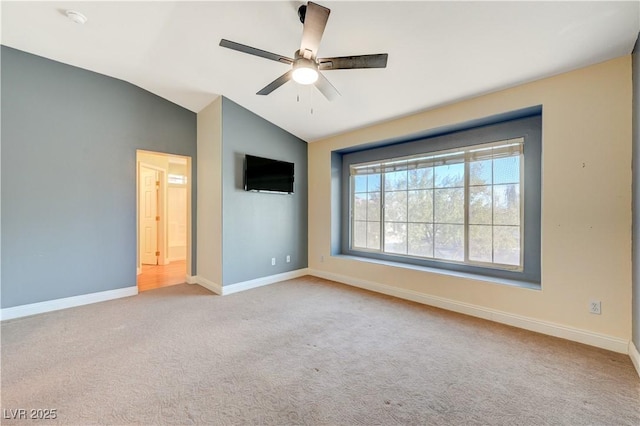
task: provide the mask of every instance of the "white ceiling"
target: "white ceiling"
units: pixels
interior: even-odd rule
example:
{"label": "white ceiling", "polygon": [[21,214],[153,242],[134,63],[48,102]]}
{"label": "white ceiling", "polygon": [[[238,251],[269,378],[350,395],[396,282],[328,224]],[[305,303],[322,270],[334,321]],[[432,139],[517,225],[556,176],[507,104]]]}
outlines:
{"label": "white ceiling", "polygon": [[[197,112],[221,94],[308,142],[360,127],[615,58],[631,53],[640,29],[640,2],[543,2],[317,1],[332,10],[318,53],[319,57],[389,53],[387,69],[335,70],[324,73],[343,96],[330,103],[314,88],[290,82],[266,97],[254,93],[289,69],[286,65],[217,46],[221,37],[292,58],[299,46],[302,28],[296,13],[301,1],[169,2],[2,2],[2,44],[124,80]],[[74,9],[89,17],[86,25],[75,24],[64,16],[65,9]]]}

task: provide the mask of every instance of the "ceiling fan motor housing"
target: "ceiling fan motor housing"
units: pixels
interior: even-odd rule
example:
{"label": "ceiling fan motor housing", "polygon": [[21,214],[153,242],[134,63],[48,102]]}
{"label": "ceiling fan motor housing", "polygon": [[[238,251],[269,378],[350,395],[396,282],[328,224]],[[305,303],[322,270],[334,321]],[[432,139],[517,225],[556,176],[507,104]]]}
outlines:
{"label": "ceiling fan motor housing", "polygon": [[318,70],[318,65],[314,60],[305,58],[303,57],[297,57],[293,64],[293,68],[294,70],[298,68],[306,68]]}

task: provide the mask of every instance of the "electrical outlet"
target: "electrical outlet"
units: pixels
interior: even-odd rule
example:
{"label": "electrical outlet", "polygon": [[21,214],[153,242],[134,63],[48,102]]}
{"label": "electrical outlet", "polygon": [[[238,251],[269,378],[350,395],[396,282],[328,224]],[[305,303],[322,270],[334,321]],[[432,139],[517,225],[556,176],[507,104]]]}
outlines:
{"label": "electrical outlet", "polygon": [[321,255],[320,258],[320,262],[324,262],[324,255]]}
{"label": "electrical outlet", "polygon": [[601,301],[597,300],[591,300],[589,304],[589,312],[593,314],[597,314],[600,315],[601,313]]}
{"label": "electrical outlet", "polygon": [[271,265],[274,266],[276,265],[276,259],[275,257],[271,259]]}
{"label": "electrical outlet", "polygon": [[291,257],[292,256],[288,255],[286,257],[286,262],[289,263],[290,263],[291,259]]}

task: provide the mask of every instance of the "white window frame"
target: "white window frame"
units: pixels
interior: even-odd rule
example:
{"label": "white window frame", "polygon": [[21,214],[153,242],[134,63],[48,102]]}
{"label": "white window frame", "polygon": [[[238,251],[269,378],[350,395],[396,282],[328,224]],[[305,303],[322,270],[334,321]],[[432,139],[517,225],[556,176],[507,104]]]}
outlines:
{"label": "white window frame", "polygon": [[[523,149],[524,137],[517,138],[446,150],[407,156],[386,159],[379,161],[350,164],[350,250],[365,251],[425,259],[431,259],[443,262],[476,265],[492,268],[519,271],[523,271],[524,255],[524,163]],[[464,260],[460,261],[444,258],[436,257],[435,244],[432,251],[433,256],[424,256],[386,251],[385,246],[385,198],[386,194],[385,185],[385,173],[407,170],[433,168],[437,166],[452,163],[457,164],[464,163],[464,180],[463,184],[464,196],[463,240]],[[473,260],[469,255],[470,222],[469,218],[470,188],[470,168],[473,161],[488,160],[519,156],[519,212],[520,218],[518,226],[520,232],[519,241],[519,261],[518,265]],[[357,221],[362,221],[355,218],[354,208],[356,201],[355,176],[369,176],[378,174],[380,178],[380,194],[379,221],[364,221],[368,227],[370,223],[379,222],[379,249],[356,246],[353,237]],[[435,221],[435,199],[432,203],[433,213],[431,222],[426,222],[435,227],[439,223]],[[433,197],[437,188],[434,182],[431,188]],[[423,222],[411,222],[408,217],[405,223],[408,229],[409,224]],[[497,185],[493,181],[493,167],[491,183],[487,185],[493,187]],[[492,259],[494,256],[493,235],[492,237]],[[494,227],[506,226],[491,224],[493,234]],[[408,192],[412,190],[408,188],[397,192],[403,191]],[[494,206],[492,202],[492,220]]]}

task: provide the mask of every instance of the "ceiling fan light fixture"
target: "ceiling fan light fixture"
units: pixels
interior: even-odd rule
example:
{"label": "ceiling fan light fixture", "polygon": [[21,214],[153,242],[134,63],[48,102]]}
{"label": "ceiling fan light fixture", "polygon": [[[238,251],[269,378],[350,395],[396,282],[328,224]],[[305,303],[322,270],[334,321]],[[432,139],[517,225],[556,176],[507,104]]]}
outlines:
{"label": "ceiling fan light fixture", "polygon": [[317,66],[314,61],[304,58],[300,58],[295,61],[293,68],[292,77],[294,81],[300,84],[306,85],[315,83],[318,79],[318,75]]}
{"label": "ceiling fan light fixture", "polygon": [[300,84],[306,85],[315,83],[318,78],[318,73],[315,69],[311,68],[306,68],[298,68],[294,70],[292,76],[293,80]]}

